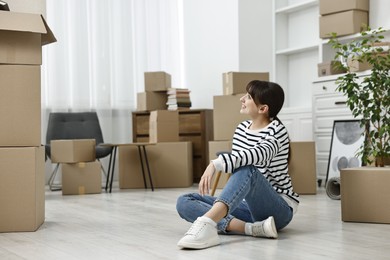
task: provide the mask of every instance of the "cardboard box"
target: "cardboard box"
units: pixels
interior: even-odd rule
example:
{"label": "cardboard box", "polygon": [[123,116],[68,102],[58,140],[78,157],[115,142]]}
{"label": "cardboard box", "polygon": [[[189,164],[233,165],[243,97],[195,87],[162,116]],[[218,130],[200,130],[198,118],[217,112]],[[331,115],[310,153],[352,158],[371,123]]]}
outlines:
{"label": "cardboard box", "polygon": [[0,139],[0,146],[41,146],[41,95],[40,66],[36,65],[0,65],[0,73],[1,77],[0,84],[0,120],[1,124]]}
{"label": "cardboard box", "polygon": [[150,112],[149,125],[149,142],[153,143],[162,142],[175,142],[179,141],[179,116],[177,111],[159,110]]}
{"label": "cardboard box", "polygon": [[358,222],[381,223],[390,223],[390,191],[388,185],[390,182],[390,167],[360,167],[358,168],[347,168],[340,171],[341,181],[340,187],[341,191],[341,215],[343,221]]}
{"label": "cardboard box", "polygon": [[368,70],[372,69],[372,65],[366,61],[362,62],[357,61],[359,60],[348,58],[347,61],[347,66],[348,66],[350,71],[352,72],[356,72]]}
{"label": "cardboard box", "polygon": [[157,71],[157,72],[144,72],[145,90],[146,92],[151,91],[165,91],[169,89],[167,88],[171,88],[171,75],[165,72],[161,71]]}
{"label": "cardboard box", "polygon": [[102,187],[101,164],[98,160],[93,162],[68,164],[69,163],[61,164],[62,170],[62,195],[73,195],[94,194],[101,193]]}
{"label": "cardboard box", "polygon": [[241,122],[249,119],[249,116],[240,113],[241,104],[240,99],[244,94],[239,94],[235,95],[231,95],[215,96],[213,98],[213,109],[214,107],[213,116],[214,140],[218,141],[227,140],[232,140],[233,135],[236,128]]}
{"label": "cardboard box", "polygon": [[326,62],[320,63],[318,65],[318,75],[319,77],[332,75],[344,73],[346,72],[346,69],[342,69],[339,67],[338,67],[340,63],[339,61],[328,61],[330,62]]}
{"label": "cardboard box", "polygon": [[226,95],[238,94],[242,93],[246,93],[246,87],[249,82],[253,80],[269,81],[269,73],[267,72],[226,72],[228,73],[223,73],[222,78],[223,76],[223,94]]}
{"label": "cardboard box", "polygon": [[140,111],[147,111],[160,110],[167,109],[167,104],[166,106],[167,100],[167,94],[164,92],[141,92],[137,93],[137,110]]}
{"label": "cardboard box", "polygon": [[51,140],[51,161],[54,163],[69,163],[88,162],[92,162],[96,160],[96,139],[76,139],[74,140]]}
{"label": "cardboard box", "polygon": [[[193,184],[192,146],[191,142],[167,142],[163,143],[158,143],[155,145],[146,146],[146,148],[153,184],[155,188],[179,188],[188,187]],[[144,188],[144,183],[138,151],[137,147],[133,146],[119,146],[119,186],[121,189],[136,188]],[[147,187],[151,188],[146,167],[144,167],[145,171]]]}
{"label": "cardboard box", "polygon": [[352,10],[359,10],[368,12],[369,10],[369,0],[341,0],[343,1],[337,0],[320,0],[319,6],[320,14],[321,15],[325,15],[335,13]]}
{"label": "cardboard box", "polygon": [[35,231],[43,224],[45,217],[45,177],[44,162],[45,164],[44,146],[38,147],[14,147],[0,148],[0,232],[20,232]]}
{"label": "cardboard box", "polygon": [[330,33],[337,33],[337,36],[341,36],[353,34],[361,32],[368,23],[368,12],[363,11],[352,10],[354,11],[348,11],[322,16],[320,18],[320,38],[327,38],[331,37]]}
{"label": "cardboard box", "polygon": [[8,12],[1,11],[0,16],[0,64],[23,64],[38,65],[42,64],[42,55],[41,46],[47,44],[57,41],[42,15],[37,14]]}
{"label": "cardboard box", "polygon": [[290,142],[290,153],[289,170],[289,174],[291,178],[294,190],[296,192],[299,194],[316,194],[317,190],[316,158],[315,153],[315,143],[311,141],[303,141],[299,142],[295,141],[296,142]]}
{"label": "cardboard box", "polygon": [[[232,141],[209,141],[209,161],[210,161],[217,158],[217,152],[231,152],[232,148]],[[224,187],[228,179],[229,174],[223,173],[222,173],[218,182],[217,187],[218,188],[220,189]],[[212,186],[214,182],[216,174],[215,173],[212,182]]]}
{"label": "cardboard box", "polygon": [[[293,187],[295,192],[299,194],[316,194],[317,188],[316,183],[316,168],[315,147],[315,143],[310,141],[305,142],[290,142],[290,149],[289,174],[291,178]],[[209,156],[210,160],[216,158],[216,152],[224,151],[231,152],[232,142],[230,141],[213,141],[209,143]],[[228,174],[222,174],[218,182],[217,188],[223,188],[228,180]]]}

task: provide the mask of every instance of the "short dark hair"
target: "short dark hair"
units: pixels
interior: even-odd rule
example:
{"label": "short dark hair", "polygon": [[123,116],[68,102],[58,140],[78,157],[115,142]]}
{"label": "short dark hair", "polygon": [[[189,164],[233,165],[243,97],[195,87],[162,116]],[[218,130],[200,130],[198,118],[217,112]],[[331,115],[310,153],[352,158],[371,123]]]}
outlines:
{"label": "short dark hair", "polygon": [[247,93],[251,95],[256,105],[267,105],[269,108],[269,118],[276,118],[282,107],[284,103],[284,92],[281,86],[276,83],[272,82],[256,80],[252,80],[254,81],[249,82],[246,88]]}

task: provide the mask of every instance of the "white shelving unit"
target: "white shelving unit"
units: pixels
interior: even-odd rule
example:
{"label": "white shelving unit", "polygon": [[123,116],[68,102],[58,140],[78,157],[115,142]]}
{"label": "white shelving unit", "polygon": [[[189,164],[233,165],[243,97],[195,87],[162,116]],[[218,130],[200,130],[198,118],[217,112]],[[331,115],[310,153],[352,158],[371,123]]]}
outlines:
{"label": "white shelving unit", "polygon": [[[332,76],[318,77],[313,83],[313,111],[313,130],[314,140],[316,144],[317,172],[317,178],[325,181],[326,177],[329,158],[332,129],[334,120],[344,120],[353,119],[352,113],[345,103],[346,97],[341,93],[336,90],[337,86],[335,82],[340,75],[330,75]],[[323,39],[321,42],[319,50],[320,52],[320,60],[325,61],[330,61],[334,59],[335,54],[335,50],[328,44],[328,40]],[[360,33],[356,34],[340,37],[338,40],[343,43],[362,37]],[[356,73],[361,80],[370,73],[370,71],[364,71]],[[390,35],[390,31],[386,29],[384,41],[389,41]]]}
{"label": "white shelving unit", "polygon": [[[317,173],[318,179],[325,180],[330,147],[331,134],[334,120],[351,119],[352,115],[344,102],[345,98],[341,93],[336,91],[335,81],[339,75],[323,77],[318,77],[317,63],[334,60],[335,52],[328,43],[329,39],[320,39],[319,34],[319,0],[273,0],[273,19],[272,24],[273,32],[273,70],[270,78],[281,85],[286,93],[286,103],[284,108],[285,114],[283,120],[296,127],[306,121],[306,126],[312,124],[311,132],[316,143]],[[388,14],[390,1],[385,0],[370,1],[370,25],[373,29],[382,26],[388,29],[384,39],[390,42],[390,21]],[[304,112],[308,107],[312,112],[311,123],[306,119],[300,120],[296,125],[293,121],[300,116],[296,111],[300,111],[302,107]],[[342,42],[347,42],[360,37],[359,33],[338,38]],[[362,77],[370,71],[358,73]]]}
{"label": "white shelving unit", "polygon": [[318,0],[273,0],[273,16],[274,46],[273,53],[274,55],[272,80],[280,84],[284,89],[286,93],[286,107],[311,107],[311,89],[312,83],[317,75],[317,67],[319,55],[319,43]]}

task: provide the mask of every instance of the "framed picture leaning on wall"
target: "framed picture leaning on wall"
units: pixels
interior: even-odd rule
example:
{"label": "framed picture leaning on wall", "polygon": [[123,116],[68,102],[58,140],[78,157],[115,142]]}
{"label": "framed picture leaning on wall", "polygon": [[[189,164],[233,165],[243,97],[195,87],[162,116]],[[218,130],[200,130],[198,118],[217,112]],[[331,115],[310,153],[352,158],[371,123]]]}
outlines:
{"label": "framed picture leaning on wall", "polygon": [[326,180],[325,184],[333,178],[340,178],[340,170],[346,168],[360,167],[362,164],[361,155],[357,155],[361,147],[364,143],[365,139],[365,128],[361,126],[361,120],[335,120],[333,125],[333,129],[331,139],[331,143],[328,164]]}

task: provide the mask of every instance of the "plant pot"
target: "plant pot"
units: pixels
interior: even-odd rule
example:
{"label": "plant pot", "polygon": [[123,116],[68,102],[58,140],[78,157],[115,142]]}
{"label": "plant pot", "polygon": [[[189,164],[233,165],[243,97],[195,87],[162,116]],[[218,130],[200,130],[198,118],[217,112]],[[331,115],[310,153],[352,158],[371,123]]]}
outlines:
{"label": "plant pot", "polygon": [[340,185],[341,193],[341,212],[343,221],[358,222],[381,223],[390,223],[390,191],[389,187],[390,179],[390,167],[367,167],[350,168],[344,169],[340,172],[341,181]]}

